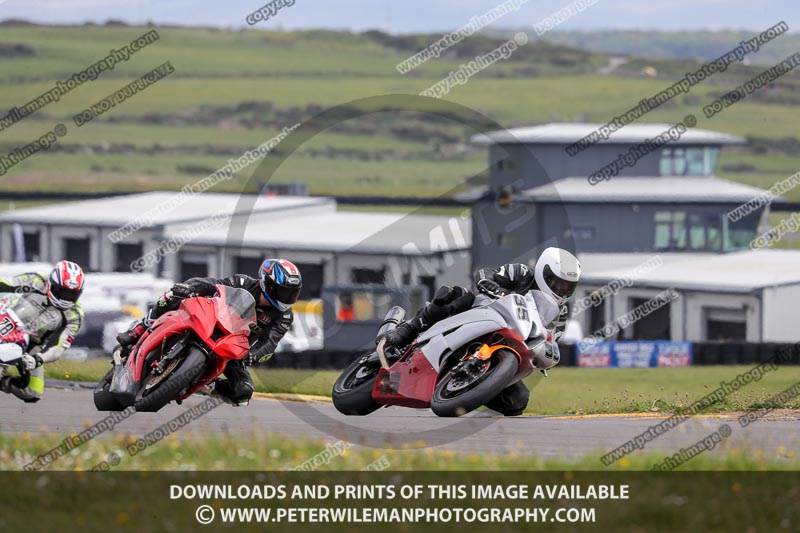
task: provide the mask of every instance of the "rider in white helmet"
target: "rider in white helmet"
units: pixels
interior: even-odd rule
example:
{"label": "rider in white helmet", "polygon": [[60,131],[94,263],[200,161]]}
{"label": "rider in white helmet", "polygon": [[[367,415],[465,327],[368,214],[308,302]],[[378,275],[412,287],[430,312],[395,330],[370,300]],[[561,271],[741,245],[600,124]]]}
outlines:
{"label": "rider in white helmet", "polygon": [[577,258],[569,252],[560,248],[550,247],[543,251],[532,269],[523,264],[515,263],[504,265],[498,269],[482,269],[477,272],[475,282],[479,291],[494,298],[513,292],[524,294],[530,290],[536,289],[551,295],[559,305],[560,313],[551,325],[555,342],[560,339],[565,329],[568,315],[567,301],[572,297],[580,279],[581,265]]}
{"label": "rider in white helmet", "polygon": [[[524,294],[531,290],[537,289],[552,296],[559,305],[559,314],[547,328],[553,332],[553,346],[564,335],[568,314],[567,302],[572,296],[580,280],[581,268],[580,261],[571,253],[561,248],[549,247],[542,252],[533,268],[521,263],[510,263],[497,268],[484,268],[477,271],[474,278],[477,291],[485,295],[496,298],[512,293]],[[441,287],[434,295],[433,299],[413,317],[385,335],[387,346],[401,347],[410,343],[422,332],[438,321],[468,309],[472,306],[475,295],[464,287]],[[486,405],[506,415],[517,415],[523,412],[528,403],[529,391],[521,381],[502,391],[500,395]]]}

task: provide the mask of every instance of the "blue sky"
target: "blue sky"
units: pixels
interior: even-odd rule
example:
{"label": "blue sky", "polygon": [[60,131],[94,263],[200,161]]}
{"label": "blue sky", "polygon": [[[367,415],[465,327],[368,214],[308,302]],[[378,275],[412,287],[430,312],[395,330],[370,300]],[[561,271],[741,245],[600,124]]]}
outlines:
{"label": "blue sky", "polygon": [[[611,29],[617,28],[670,30],[699,29],[740,29],[755,30],[768,27],[784,19],[794,32],[800,25],[800,10],[795,0],[599,0],[595,4],[563,24],[560,28],[574,30]],[[376,29],[398,33],[447,31],[463,25],[472,17],[484,13],[504,0],[296,0],[295,5],[281,9],[273,19],[258,24],[257,28],[272,29],[322,28],[355,30]],[[204,25],[246,27],[245,16],[267,2],[267,0],[0,0],[0,18],[20,18],[45,23],[80,23],[88,21],[103,22],[112,17],[136,24],[148,19],[163,24]],[[519,11],[500,20],[498,26],[515,26],[534,25],[545,17],[569,4],[571,0],[529,0]]]}

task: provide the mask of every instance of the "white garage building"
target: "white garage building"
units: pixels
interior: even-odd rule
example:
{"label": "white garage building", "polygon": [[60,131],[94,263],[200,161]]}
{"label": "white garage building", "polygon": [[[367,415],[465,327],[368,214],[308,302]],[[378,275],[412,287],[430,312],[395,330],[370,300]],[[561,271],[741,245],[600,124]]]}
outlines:
{"label": "white garage building", "polygon": [[[336,201],[329,198],[286,196],[245,196],[207,192],[189,197],[176,206],[176,192],[153,192],[21,209],[0,214],[0,262],[13,262],[23,250],[27,259],[50,262],[66,258],[76,261],[90,271],[129,272],[133,262],[142,257],[161,255],[160,260],[144,267],[144,271],[176,280],[196,276],[225,276],[236,272],[255,273],[264,257],[281,256],[294,260],[304,274],[304,297],[317,297],[322,285],[380,284],[385,286],[463,284],[469,280],[469,249],[471,245],[471,226],[469,218],[338,211]],[[120,239],[118,229],[136,221],[147,221],[145,225]]]}
{"label": "white garage building", "polygon": [[[679,297],[619,332],[616,340],[665,339],[681,341],[729,340],[755,342],[796,342],[800,333],[800,319],[792,311],[800,300],[800,251],[767,249],[715,254],[663,253],[659,254],[580,254],[585,279],[576,295],[576,302],[615,280],[624,280],[632,272],[642,271],[614,295],[574,316],[587,336],[611,323],[666,289],[673,288]],[[654,268],[638,269],[649,262]]]}

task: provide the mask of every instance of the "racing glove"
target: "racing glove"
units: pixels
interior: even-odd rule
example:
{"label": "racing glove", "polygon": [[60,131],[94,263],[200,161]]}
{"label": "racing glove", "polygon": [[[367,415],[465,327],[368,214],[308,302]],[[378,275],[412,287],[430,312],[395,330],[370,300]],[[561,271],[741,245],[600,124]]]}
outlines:
{"label": "racing glove", "polygon": [[171,290],[172,296],[180,298],[189,298],[194,295],[195,291],[192,287],[185,283],[177,283],[173,285]]}
{"label": "racing glove", "polygon": [[476,284],[477,289],[482,293],[490,297],[494,298],[498,298],[508,295],[509,291],[503,288],[496,282],[490,279],[480,279]]}
{"label": "racing glove", "polygon": [[260,354],[251,352],[245,357],[244,361],[246,366],[252,366],[259,363],[263,363],[269,360],[275,353]]}
{"label": "racing glove", "polygon": [[43,365],[44,364],[42,358],[38,354],[34,355],[24,354],[22,357],[22,365],[27,371],[31,371]]}

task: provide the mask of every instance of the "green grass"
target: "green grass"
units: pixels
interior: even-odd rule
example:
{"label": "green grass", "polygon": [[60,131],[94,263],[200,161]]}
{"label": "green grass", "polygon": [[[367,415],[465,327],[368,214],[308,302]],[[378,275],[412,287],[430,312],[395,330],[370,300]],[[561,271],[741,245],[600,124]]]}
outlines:
{"label": "green grass", "polygon": [[[719,387],[721,381],[729,381],[750,368],[746,366],[698,366],[685,368],[626,369],[587,369],[568,367],[554,369],[546,379],[537,373],[525,381],[532,391],[527,413],[540,415],[567,414],[623,413],[651,411],[673,412],[685,407]],[[252,371],[258,392],[306,394],[329,396],[333,384],[339,373],[335,371],[316,371],[285,369],[256,369]],[[751,410],[763,407],[766,399],[800,381],[800,366],[786,366],[767,374],[759,381],[742,388],[721,402],[702,410],[708,413]],[[72,362],[63,360],[46,366],[46,377],[84,381],[96,381],[109,369],[107,361]],[[793,403],[780,407],[800,410],[800,398],[796,398]]]}
{"label": "green grass", "polygon": [[[72,451],[47,468],[55,470],[89,470],[116,451],[122,458],[116,470],[169,471],[289,470],[321,452],[327,446],[324,441],[307,438],[289,438],[265,432],[243,435],[197,436],[189,427],[131,457],[125,451],[127,446],[136,442],[136,438],[124,435],[99,437]],[[575,459],[545,459],[529,453],[528,445],[519,441],[516,451],[496,455],[488,454],[461,453],[453,450],[427,447],[423,441],[419,441],[396,449],[374,449],[354,445],[339,455],[335,455],[327,465],[322,465],[318,470],[352,471],[361,469],[378,460],[388,463],[388,469],[413,471],[430,470],[492,471],[497,470],[596,470],[603,468],[599,460],[600,452]],[[800,456],[789,449],[766,457],[763,452],[737,449],[721,454],[702,454],[681,466],[681,470],[800,470]],[[18,435],[0,434],[0,470],[18,470],[41,454],[59,445],[66,435],[46,434],[37,437],[26,433]],[[637,453],[611,466],[608,470],[649,470],[655,462],[663,461],[663,453]]]}
{"label": "green grass", "polygon": [[[416,51],[379,44],[365,35],[327,31],[293,32],[242,31],[171,28],[158,28],[161,39],[93,82],[86,82],[58,101],[0,133],[0,154],[32,140],[62,121],[70,127],[61,144],[71,152],[40,152],[7,172],[0,185],[4,190],[100,190],[178,188],[205,175],[198,169],[187,174],[183,167],[218,169],[231,156],[215,153],[222,149],[240,151],[266,141],[282,128],[304,120],[325,109],[360,98],[400,93],[418,94],[470,58],[477,45],[469,40],[454,48],[459,57],[441,57],[404,76],[397,73],[395,65]],[[313,193],[432,196],[447,193],[466,178],[480,173],[486,165],[485,149],[465,146],[474,131],[453,122],[397,113],[383,113],[352,120],[307,142],[280,170],[273,181],[308,183]],[[596,74],[596,68],[607,63],[606,55],[580,53],[541,43],[527,45],[508,60],[494,65],[448,93],[447,99],[479,111],[503,126],[546,121],[606,121],[672,84],[668,74],[656,79],[637,76]],[[0,109],[21,105],[71,74],[150,29],[142,27],[3,27],[3,42],[32,46],[36,55],[2,59]],[[718,94],[759,72],[762,67],[737,67],[648,114],[642,121],[674,122],[693,112],[700,128],[769,139],[797,136],[797,108],[750,98],[710,119],[704,119],[701,108]],[[749,164],[753,171],[719,171],[721,176],[766,188],[800,168],[800,156],[793,154],[756,154],[745,149],[723,154],[721,164]],[[169,59],[177,72],[79,129],[72,124],[71,117],[151,68]],[[798,74],[784,76],[781,90],[790,96],[798,90]],[[249,167],[227,190],[238,190],[256,167]],[[268,105],[255,111],[239,105],[248,102]],[[681,60],[678,71],[685,72],[694,63]],[[113,148],[112,154],[92,149],[98,145]]]}

